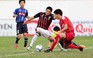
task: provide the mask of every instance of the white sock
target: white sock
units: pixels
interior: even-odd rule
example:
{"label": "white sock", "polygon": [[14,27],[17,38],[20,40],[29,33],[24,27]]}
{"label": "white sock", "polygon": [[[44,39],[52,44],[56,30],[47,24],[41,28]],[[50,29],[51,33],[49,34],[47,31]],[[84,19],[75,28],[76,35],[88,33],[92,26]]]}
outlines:
{"label": "white sock", "polygon": [[58,43],[59,48],[63,51],[67,51],[67,49],[65,49],[60,45],[62,44]]}
{"label": "white sock", "polygon": [[59,48],[62,50],[65,49],[60,45],[62,44],[58,43]]}
{"label": "white sock", "polygon": [[30,46],[31,48],[39,35],[37,32],[33,37],[30,44]]}

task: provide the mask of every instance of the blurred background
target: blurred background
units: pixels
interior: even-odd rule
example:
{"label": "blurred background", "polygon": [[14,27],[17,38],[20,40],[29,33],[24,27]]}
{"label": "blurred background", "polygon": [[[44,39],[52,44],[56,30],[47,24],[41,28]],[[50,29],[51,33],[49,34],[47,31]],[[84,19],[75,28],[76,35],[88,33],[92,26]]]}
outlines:
{"label": "blurred background", "polygon": [[[63,15],[69,17],[70,19],[73,23],[76,35],[77,36],[93,36],[93,0],[26,0],[26,4],[25,7],[27,10],[28,8],[29,16],[32,16],[37,13],[42,11],[46,11],[45,10],[47,6],[51,6],[53,9],[53,11],[58,8],[62,9],[63,11]],[[20,7],[18,1],[20,0],[0,0],[0,36],[16,36],[16,24],[15,19],[11,16],[13,16],[13,13],[15,9]],[[30,36],[31,34],[32,36],[35,32],[34,30],[37,24],[33,22],[32,22],[28,24],[28,28]],[[55,24],[57,24],[57,26],[59,21],[55,20],[51,25],[51,26]]]}

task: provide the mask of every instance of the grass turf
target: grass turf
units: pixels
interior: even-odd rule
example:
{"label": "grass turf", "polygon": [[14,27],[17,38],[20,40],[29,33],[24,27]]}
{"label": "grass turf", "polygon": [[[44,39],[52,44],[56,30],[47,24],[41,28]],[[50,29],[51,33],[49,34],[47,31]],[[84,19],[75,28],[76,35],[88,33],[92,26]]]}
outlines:
{"label": "grass turf", "polygon": [[[61,51],[60,50],[58,47],[55,47],[54,51],[50,53],[38,52],[35,51],[35,46],[38,44],[42,44],[45,50],[46,49],[47,49],[48,44],[48,40],[41,37],[39,37],[33,46],[33,48],[29,51],[25,50],[23,47],[24,43],[24,39],[22,37],[21,40],[19,42],[18,49],[15,49],[14,46],[15,37],[0,37],[0,58],[93,58],[93,36],[88,37],[84,36],[80,37],[76,37],[73,41],[78,44],[81,45],[85,45],[86,46],[83,52],[78,51],[80,50],[75,50]],[[30,43],[31,37],[29,37],[29,40],[28,45]]]}

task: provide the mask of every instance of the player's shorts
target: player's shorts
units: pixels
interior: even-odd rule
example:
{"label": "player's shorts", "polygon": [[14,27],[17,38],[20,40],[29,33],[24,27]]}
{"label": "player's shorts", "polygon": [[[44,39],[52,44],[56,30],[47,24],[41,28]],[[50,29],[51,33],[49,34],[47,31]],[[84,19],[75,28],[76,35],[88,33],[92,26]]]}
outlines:
{"label": "player's shorts", "polygon": [[50,38],[48,37],[51,36],[51,32],[42,28],[38,27],[36,28],[36,32],[37,32],[42,36],[46,38]]}
{"label": "player's shorts", "polygon": [[71,42],[74,38],[75,37],[75,33],[73,32],[69,32],[64,34],[66,35],[65,42]]}
{"label": "player's shorts", "polygon": [[16,26],[17,28],[16,27],[17,35],[20,34],[24,33],[28,33],[27,24],[23,24],[23,22],[20,22],[19,24],[18,22]]}

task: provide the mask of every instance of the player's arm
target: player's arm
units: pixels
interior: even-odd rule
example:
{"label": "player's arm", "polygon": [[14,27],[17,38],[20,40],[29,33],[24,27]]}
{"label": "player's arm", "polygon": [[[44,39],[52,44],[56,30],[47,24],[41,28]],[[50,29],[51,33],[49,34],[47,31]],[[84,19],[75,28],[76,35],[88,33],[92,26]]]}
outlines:
{"label": "player's arm", "polygon": [[16,8],[15,11],[13,13],[13,18],[17,17],[18,15],[17,16],[18,10]]}
{"label": "player's arm", "polygon": [[30,21],[38,17],[40,17],[40,13],[38,13],[32,17],[27,16],[27,18],[28,20],[23,23],[25,24]]}
{"label": "player's arm", "polygon": [[13,14],[13,18],[17,17],[17,14]]}
{"label": "player's arm", "polygon": [[31,20],[32,20],[36,18],[40,17],[40,13],[38,13],[32,17],[28,17],[30,21]]}
{"label": "player's arm", "polygon": [[30,18],[32,17],[28,16],[28,10],[26,10],[26,15],[24,16],[28,19],[32,19]]}
{"label": "player's arm", "polygon": [[29,20],[32,18],[29,16],[25,17]]}
{"label": "player's arm", "polygon": [[65,32],[68,28],[68,26],[69,25],[65,24],[63,29],[60,30],[59,33]]}

